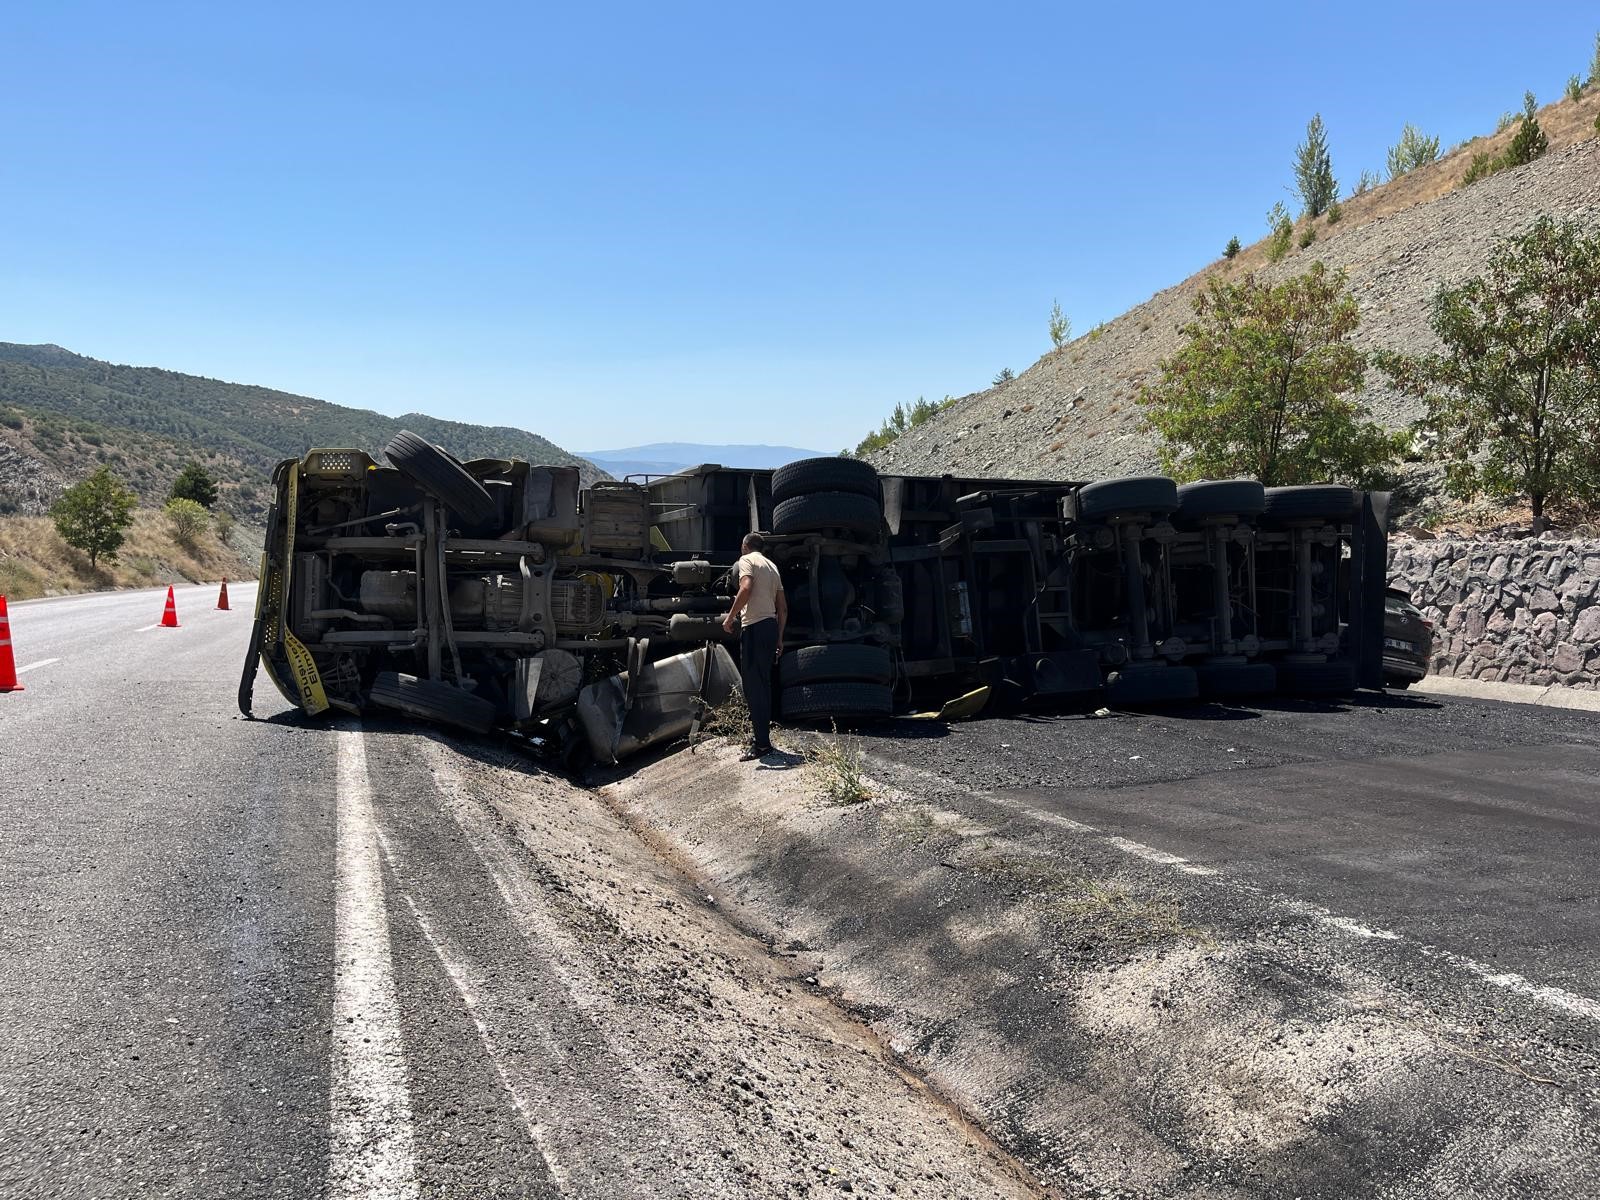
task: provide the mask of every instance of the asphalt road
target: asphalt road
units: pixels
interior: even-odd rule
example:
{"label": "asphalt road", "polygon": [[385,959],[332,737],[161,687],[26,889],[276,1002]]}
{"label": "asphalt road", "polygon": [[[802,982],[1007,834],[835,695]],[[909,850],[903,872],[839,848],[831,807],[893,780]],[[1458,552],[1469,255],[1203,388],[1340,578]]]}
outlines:
{"label": "asphalt road", "polygon": [[0,696],[0,1196],[10,1200],[152,1197],[414,1200],[423,1197],[675,1197],[714,1200],[807,1193],[815,1182],[926,1197],[1036,1195],[1011,1162],[899,1074],[865,1030],[811,994],[797,973],[811,969],[768,953],[585,793],[486,743],[460,744],[399,721],[304,721],[259,677],[254,721],[238,716],[234,699],[255,593],[236,584],[229,613],[216,611],[214,587],[178,589],[179,629],[158,628],[164,589],[14,604],[9,614],[25,691]]}
{"label": "asphalt road", "polygon": [[903,721],[872,742],[873,754],[887,767],[901,769],[920,792],[976,792],[1012,811],[1082,826],[1131,854],[1214,880],[1281,897],[1292,906],[1388,942],[1403,942],[1476,974],[1567,1000],[1556,1006],[1600,1021],[1600,714],[1444,696],[1364,693],[1343,703],[1276,702],[1238,706],[1198,705],[1161,712],[990,720],[937,729]]}

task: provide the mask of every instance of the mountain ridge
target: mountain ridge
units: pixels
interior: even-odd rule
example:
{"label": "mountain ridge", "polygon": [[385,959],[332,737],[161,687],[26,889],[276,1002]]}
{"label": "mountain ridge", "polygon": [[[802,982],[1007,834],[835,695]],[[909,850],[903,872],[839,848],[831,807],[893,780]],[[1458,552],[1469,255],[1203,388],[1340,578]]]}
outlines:
{"label": "mountain ridge", "polygon": [[317,445],[357,447],[376,454],[403,427],[463,457],[517,457],[536,462],[579,466],[587,483],[608,473],[535,433],[509,426],[484,426],[413,413],[395,417],[253,384],[241,384],[155,367],[136,367],[95,359],[54,344],[0,343],[0,500],[0,512],[41,513],[64,487],[101,464],[111,465],[148,504],[160,502],[184,461],[197,458],[220,480],[223,506],[246,519],[265,511],[265,484],[275,463]]}

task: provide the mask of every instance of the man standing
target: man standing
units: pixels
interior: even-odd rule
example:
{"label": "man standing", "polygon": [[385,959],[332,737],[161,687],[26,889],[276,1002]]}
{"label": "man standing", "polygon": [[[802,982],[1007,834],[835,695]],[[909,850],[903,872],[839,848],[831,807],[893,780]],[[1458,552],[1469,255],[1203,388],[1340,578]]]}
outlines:
{"label": "man standing", "polygon": [[735,565],[739,592],[723,622],[724,631],[732,634],[736,618],[741,623],[740,644],[742,687],[752,719],[753,746],[740,757],[745,762],[772,753],[770,730],[773,666],[782,652],[783,633],[787,620],[787,603],[778,569],[764,554],[764,539],[753,531],[742,540],[742,556]]}

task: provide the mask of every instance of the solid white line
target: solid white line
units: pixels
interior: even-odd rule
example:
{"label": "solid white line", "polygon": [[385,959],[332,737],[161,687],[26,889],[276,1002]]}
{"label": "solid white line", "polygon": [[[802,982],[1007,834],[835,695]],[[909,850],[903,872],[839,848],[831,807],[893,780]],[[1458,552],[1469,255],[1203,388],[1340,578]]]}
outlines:
{"label": "solid white line", "polygon": [[135,632],[143,632],[153,630],[162,627],[159,622],[154,624],[145,626],[135,630]]}
{"label": "solid white line", "polygon": [[16,668],[17,674],[20,674],[61,661],[59,657],[44,659]]}
{"label": "solid white line", "polygon": [[335,734],[337,827],[332,1056],[330,1100],[329,1195],[334,1200],[415,1200],[418,1194],[409,1093],[382,880],[379,837],[375,822],[362,731],[340,730]]}

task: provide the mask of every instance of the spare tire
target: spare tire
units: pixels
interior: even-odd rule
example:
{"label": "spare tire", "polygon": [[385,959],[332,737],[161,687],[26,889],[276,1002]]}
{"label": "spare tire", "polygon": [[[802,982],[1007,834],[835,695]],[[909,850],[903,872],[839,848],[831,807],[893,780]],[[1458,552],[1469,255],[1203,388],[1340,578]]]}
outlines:
{"label": "spare tire", "polygon": [[776,469],[771,477],[771,494],[774,505],[798,496],[816,492],[833,492],[857,494],[877,499],[880,495],[878,472],[868,463],[852,458],[831,457],[800,460]]}
{"label": "spare tire", "polygon": [[877,498],[847,492],[815,492],[788,499],[774,506],[773,531],[778,534],[839,531],[855,534],[868,539],[878,539],[883,529],[882,505]]}
{"label": "spare tire", "polygon": [[892,679],[892,660],[887,648],[867,644],[852,643],[810,646],[786,653],[779,662],[779,678],[785,687],[827,682],[850,681],[888,685]]}
{"label": "spare tire", "polygon": [[804,685],[784,688],[781,694],[780,715],[789,720],[856,720],[889,716],[893,706],[891,689],[886,685],[860,682],[833,682]]}
{"label": "spare tire", "polygon": [[1350,487],[1339,485],[1311,485],[1305,486],[1269,488],[1265,490],[1264,519],[1272,521],[1305,520],[1318,520],[1341,522],[1354,517],[1359,501],[1358,493]]}
{"label": "spare tire", "polygon": [[1118,478],[1087,484],[1075,494],[1075,511],[1080,520],[1096,519],[1124,513],[1147,512],[1154,514],[1170,514],[1178,508],[1177,485],[1168,477],[1144,476]]}
{"label": "spare tire", "polygon": [[1183,485],[1177,488],[1178,504],[1175,520],[1184,523],[1198,523],[1205,518],[1216,516],[1259,516],[1265,509],[1265,489],[1258,481],[1243,479],[1218,481],[1203,481]]}
{"label": "spare tire", "polygon": [[448,683],[392,672],[380,672],[375,677],[369,692],[370,703],[415,717],[461,728],[480,734],[488,733],[493,727],[497,710],[492,702]]}
{"label": "spare tire", "polygon": [[452,455],[410,431],[401,431],[385,446],[384,455],[395,468],[443,502],[447,507],[471,523],[489,522],[497,516],[497,504],[484,485],[472,476]]}
{"label": "spare tire", "polygon": [[1280,694],[1288,696],[1311,696],[1350,695],[1358,689],[1359,679],[1356,664],[1345,660],[1332,660],[1321,662],[1304,662],[1280,661],[1275,664]]}

